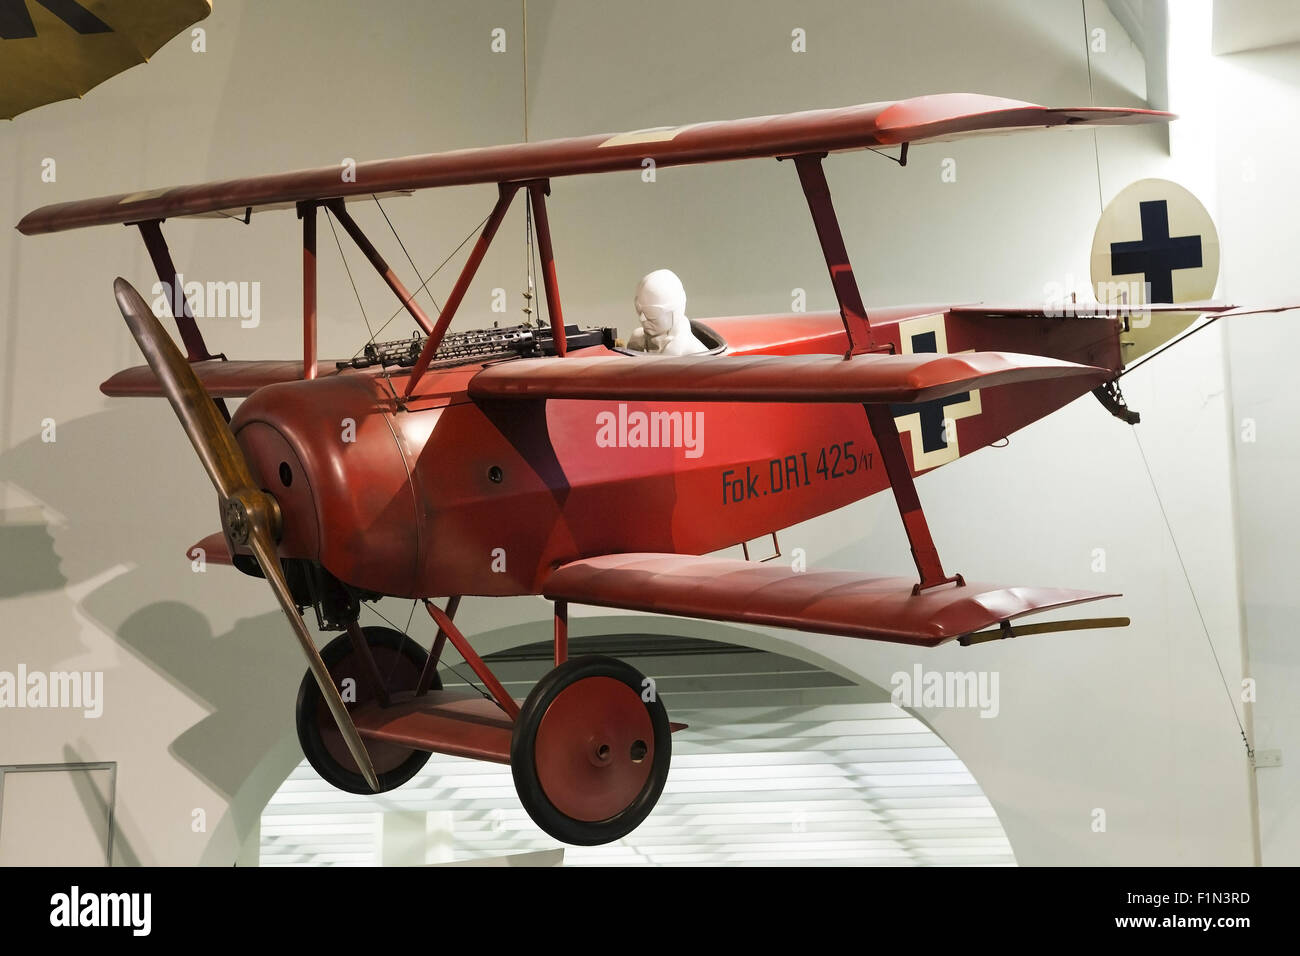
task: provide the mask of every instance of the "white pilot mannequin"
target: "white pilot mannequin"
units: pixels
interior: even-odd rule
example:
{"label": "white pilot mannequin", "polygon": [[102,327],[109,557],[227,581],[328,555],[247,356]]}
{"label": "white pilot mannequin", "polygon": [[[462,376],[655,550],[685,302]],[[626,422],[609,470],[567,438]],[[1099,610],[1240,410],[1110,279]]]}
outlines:
{"label": "white pilot mannequin", "polygon": [[682,355],[704,353],[709,349],[694,335],[685,312],[686,297],[683,285],[676,274],[665,268],[650,273],[639,281],[634,301],[634,305],[642,325],[629,336],[627,349],[662,355]]}

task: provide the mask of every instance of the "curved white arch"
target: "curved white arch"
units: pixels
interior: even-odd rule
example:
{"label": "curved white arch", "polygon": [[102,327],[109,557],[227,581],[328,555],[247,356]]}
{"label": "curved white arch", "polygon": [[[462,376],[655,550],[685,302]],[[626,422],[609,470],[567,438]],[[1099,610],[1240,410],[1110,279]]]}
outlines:
{"label": "curved white arch", "polygon": [[[666,618],[661,616],[602,611],[598,613],[575,615],[571,623],[571,635],[576,638],[588,635],[632,633],[696,638],[764,651],[803,661],[860,687],[870,688],[875,699],[888,700],[889,676],[882,667],[864,668],[831,653],[850,641],[833,637],[826,648],[815,646],[818,635],[803,635],[771,629],[747,628],[714,622]],[[257,819],[275,792],[300,761],[295,734],[273,742],[247,783],[231,800],[231,810],[221,822],[210,843],[209,853],[218,852],[217,845],[243,844],[254,831]],[[475,647],[485,654],[538,642],[543,625],[536,621],[516,623],[474,635]],[[905,710],[942,740],[942,736],[926,717],[912,709]],[[966,772],[972,769],[963,761]]]}

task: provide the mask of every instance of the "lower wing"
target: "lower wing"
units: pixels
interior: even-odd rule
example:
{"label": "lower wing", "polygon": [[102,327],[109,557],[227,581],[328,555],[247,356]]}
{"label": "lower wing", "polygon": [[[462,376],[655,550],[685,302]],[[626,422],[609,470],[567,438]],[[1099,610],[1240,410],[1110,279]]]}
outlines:
{"label": "lower wing", "polygon": [[[1012,637],[1011,622],[1031,613],[1076,605],[1118,595],[1068,589],[995,585],[967,582],[918,591],[910,578],[866,576],[857,572],[834,570],[797,570],[781,565],[685,555],[641,553],[594,557],[561,565],[547,580],[543,592],[547,599],[751,625],[760,625],[930,647],[956,639],[964,641],[993,627]],[[1075,628],[1127,625],[1127,618],[1068,622]]]}

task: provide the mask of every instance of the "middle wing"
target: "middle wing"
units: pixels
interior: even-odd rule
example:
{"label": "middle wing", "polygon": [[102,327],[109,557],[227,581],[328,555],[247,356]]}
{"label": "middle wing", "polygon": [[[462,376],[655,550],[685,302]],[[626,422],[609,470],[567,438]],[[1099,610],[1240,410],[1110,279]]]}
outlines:
{"label": "middle wing", "polygon": [[[192,368],[208,393],[215,398],[242,398],[267,385],[300,380],[303,376],[303,364],[301,360],[233,360],[211,359],[192,364]],[[121,370],[100,385],[101,393],[111,397],[160,397],[166,394],[151,367],[144,365]],[[318,362],[317,378],[337,374],[337,362]]]}
{"label": "middle wing", "polygon": [[857,355],[850,359],[826,354],[783,356],[763,355],[729,356],[631,357],[616,355],[512,360],[487,367],[469,380],[468,393],[472,399],[556,399],[650,401],[911,403],[929,401],[977,388],[1048,379],[1074,378],[1100,384],[1114,374],[1108,370],[1038,356],[996,352],[971,352],[955,354]]}

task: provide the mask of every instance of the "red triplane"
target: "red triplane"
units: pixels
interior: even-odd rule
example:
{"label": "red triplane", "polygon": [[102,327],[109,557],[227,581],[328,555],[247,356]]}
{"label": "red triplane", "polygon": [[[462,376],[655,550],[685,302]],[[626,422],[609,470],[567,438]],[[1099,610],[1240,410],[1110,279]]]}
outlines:
{"label": "red triplane", "polygon": [[[570,844],[606,843],[632,831],[655,806],[668,772],[673,728],[650,680],[620,660],[567,655],[567,608],[577,603],[929,646],[1010,636],[1020,616],[1109,596],[1083,591],[976,583],[944,569],[922,510],[912,476],[988,445],[1093,390],[1115,415],[1130,417],[1118,392],[1131,310],[1102,304],[1054,316],[1042,307],[863,308],[822,168],[827,153],[898,146],[901,165],[911,144],[1014,129],[1168,121],[1166,112],[1109,108],[1054,109],[986,96],[953,94],[801,113],[468,150],[358,164],[350,182],[334,167],[59,204],[32,211],[17,227],[27,235],[105,224],[136,225],[165,288],[179,282],[159,225],[172,216],[234,216],[244,221],[266,207],[295,207],[303,225],[303,360],[238,361],[210,355],[187,303],[175,318],[188,355],[183,356],[135,289],[119,277],[115,297],[149,364],[117,373],[100,387],[109,396],[167,396],[218,491],[223,531],[200,542],[209,557],[268,580],[311,664],[298,695],[297,726],[305,755],[326,780],[348,792],[382,792],[405,783],[433,751],[510,764],[521,802],[541,829]],[[838,302],[839,312],[720,318],[692,324],[709,353],[677,357],[636,356],[618,345],[612,329],[564,325],[546,208],[550,177],[749,158],[788,160],[804,191]],[[439,315],[427,316],[353,220],[344,202],[421,188],[495,182],[500,195]],[[895,495],[920,579],[896,578],[705,556],[838,509],[887,488]],[[318,363],[316,352],[316,229],[320,208],[343,226],[422,330],[411,340],[368,344],[355,361]],[[449,326],[514,196],[523,192],[534,220],[550,326],[449,333]],[[554,667],[523,701],[512,699],[452,620],[463,596],[542,595],[554,603]],[[397,630],[358,626],[360,604],[386,596],[421,600],[439,629],[429,652]],[[1123,244],[1153,288],[1175,268],[1165,235]],[[447,640],[464,657],[488,693],[442,691],[437,669]],[[302,617],[310,606],[323,629],[345,631],[319,653]],[[1115,618],[1038,625],[1041,630],[1123,624]],[[1197,312],[1227,312],[1228,305],[1197,303]],[[223,399],[246,398],[229,418]]]}

